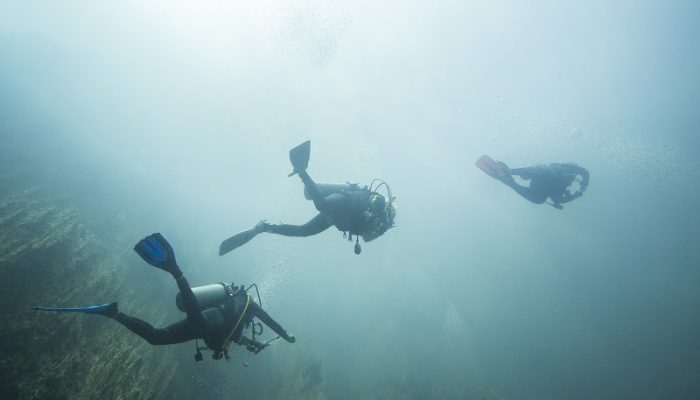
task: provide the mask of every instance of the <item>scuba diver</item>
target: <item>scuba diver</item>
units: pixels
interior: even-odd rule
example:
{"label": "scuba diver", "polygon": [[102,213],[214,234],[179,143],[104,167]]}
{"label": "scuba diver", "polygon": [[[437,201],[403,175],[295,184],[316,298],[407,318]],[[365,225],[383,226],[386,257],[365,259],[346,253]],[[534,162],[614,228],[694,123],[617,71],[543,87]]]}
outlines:
{"label": "scuba diver", "polygon": [[[152,345],[166,345],[186,342],[194,339],[196,343],[195,361],[202,361],[201,350],[211,350],[213,359],[219,360],[224,357],[229,360],[229,347],[232,342],[245,346],[250,351],[256,354],[263,349],[272,341],[281,337],[291,344],[297,340],[290,335],[255,302],[245,288],[221,283],[191,288],[176,261],[172,247],[160,233],[155,233],[138,242],[134,249],[148,264],[172,274],[180,290],[176,300],[179,309],[187,314],[187,318],[164,328],[155,328],[145,321],[125,314],[119,311],[116,302],[81,308],[31,307],[36,310],[97,314],[112,318]],[[253,322],[255,316],[279,335],[263,344],[256,339],[256,334],[262,334],[262,324]],[[243,335],[243,330],[252,324],[252,339]],[[199,347],[198,339],[203,339],[207,346]]]}
{"label": "scuba diver", "polygon": [[[360,235],[365,243],[372,241],[394,226],[396,211],[390,188],[383,180],[374,179],[369,186],[361,187],[357,184],[350,183],[340,184],[316,184],[306,172],[310,156],[310,140],[290,150],[289,157],[294,169],[290,176],[298,174],[305,186],[304,194],[307,200],[312,200],[319,214],[303,225],[275,224],[260,221],[255,227],[239,233],[223,241],[220,247],[219,255],[223,255],[245,244],[260,233],[265,232],[288,236],[305,237],[317,234],[334,225],[351,242],[354,234],[356,241],[354,249],[355,254],[360,254],[361,250],[359,239]],[[387,197],[377,192],[382,187],[386,188]]]}
{"label": "scuba diver", "polygon": [[[563,209],[562,204],[569,202],[582,196],[589,184],[589,171],[580,166],[572,163],[541,165],[530,167],[511,169],[503,162],[493,160],[489,156],[485,155],[477,159],[476,166],[490,176],[509,186],[524,198],[536,204],[545,203],[548,197],[552,202],[546,203],[558,209]],[[529,186],[522,186],[515,181],[512,175],[516,175],[523,179],[530,181]]]}

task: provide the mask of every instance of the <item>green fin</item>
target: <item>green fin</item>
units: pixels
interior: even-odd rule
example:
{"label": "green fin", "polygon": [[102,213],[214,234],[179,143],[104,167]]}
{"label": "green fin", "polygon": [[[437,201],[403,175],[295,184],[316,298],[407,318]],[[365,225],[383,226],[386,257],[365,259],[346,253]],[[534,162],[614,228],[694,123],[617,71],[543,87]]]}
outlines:
{"label": "green fin", "polygon": [[290,150],[289,155],[290,160],[294,169],[292,173],[288,176],[292,176],[297,173],[302,171],[306,171],[308,164],[310,156],[310,140],[308,140]]}

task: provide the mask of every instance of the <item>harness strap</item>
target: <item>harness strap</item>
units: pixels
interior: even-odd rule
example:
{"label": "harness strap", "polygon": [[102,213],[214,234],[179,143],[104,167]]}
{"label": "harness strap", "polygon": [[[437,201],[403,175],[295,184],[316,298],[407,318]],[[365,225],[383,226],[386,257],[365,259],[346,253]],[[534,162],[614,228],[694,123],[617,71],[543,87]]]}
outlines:
{"label": "harness strap", "polygon": [[232,338],[238,326],[239,326],[245,315],[249,304],[250,302],[251,296],[246,291],[246,303],[244,309],[234,327],[231,332],[228,336],[225,342],[224,349],[225,352],[228,352],[230,345],[233,340]]}

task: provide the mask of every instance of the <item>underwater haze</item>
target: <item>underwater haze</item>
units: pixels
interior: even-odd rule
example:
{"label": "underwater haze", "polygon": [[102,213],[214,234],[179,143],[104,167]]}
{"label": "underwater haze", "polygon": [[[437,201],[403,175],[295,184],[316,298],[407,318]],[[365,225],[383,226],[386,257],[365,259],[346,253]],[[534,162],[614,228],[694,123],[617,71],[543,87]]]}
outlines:
{"label": "underwater haze", "polygon": [[[594,399],[679,400],[700,398],[700,82],[700,2],[694,1],[369,1],[271,0],[249,1],[0,1],[0,286],[0,398],[359,399],[589,400]],[[256,356],[239,346],[230,360],[194,362],[195,344],[152,346],[112,320],[91,315],[37,313],[31,305],[76,306],[118,301],[120,310],[162,327],[185,317],[173,302],[178,288],[168,275],[144,263],[131,249],[138,240],[155,231],[168,238],[191,285],[219,282],[258,283],[264,309],[298,338],[294,345],[278,340]],[[397,200],[396,227],[355,253],[336,228],[304,239],[265,234],[220,258],[220,241],[263,220],[300,224],[317,214],[289,164],[288,149],[311,139],[310,175],[318,182],[386,180]],[[529,203],[473,165],[483,153],[514,167],[569,161],[588,168],[592,180],[584,196],[560,209]]]}

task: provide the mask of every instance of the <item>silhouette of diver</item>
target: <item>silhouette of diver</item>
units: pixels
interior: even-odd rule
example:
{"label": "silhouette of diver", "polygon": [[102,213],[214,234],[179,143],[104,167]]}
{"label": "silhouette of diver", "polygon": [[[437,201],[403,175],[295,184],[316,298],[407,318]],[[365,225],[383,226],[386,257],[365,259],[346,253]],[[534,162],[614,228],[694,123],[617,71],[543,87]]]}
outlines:
{"label": "silhouette of diver", "polygon": [[[536,204],[543,204],[549,198],[552,202],[548,204],[558,209],[563,209],[562,204],[569,202],[582,196],[589,184],[590,178],[588,170],[576,164],[571,163],[542,165],[521,168],[511,169],[503,162],[494,160],[487,156],[483,156],[475,163],[481,170],[512,188],[516,192],[526,199]],[[517,183],[513,177],[513,175],[530,181],[529,186],[524,186]]]}
{"label": "silhouette of diver", "polygon": [[[355,253],[360,254],[359,236],[365,242],[369,242],[384,234],[387,230],[393,227],[396,213],[394,202],[389,186],[383,181],[376,179],[367,187],[361,187],[357,184],[316,184],[306,171],[310,155],[310,140],[290,150],[290,160],[295,170],[288,176],[298,174],[305,186],[305,195],[307,199],[312,200],[319,214],[303,225],[277,224],[270,224],[262,220],[253,228],[239,233],[223,241],[218,254],[223,255],[245,244],[260,233],[265,232],[294,237],[305,237],[317,234],[333,226],[347,235],[349,240],[356,236]],[[387,198],[376,191],[382,186],[386,188]]]}
{"label": "silhouette of diver", "polygon": [[[152,345],[167,345],[185,342],[195,339],[203,339],[208,349],[213,351],[213,359],[220,359],[224,356],[229,360],[228,349],[232,342],[246,346],[249,351],[257,353],[268,345],[255,340],[255,323],[251,321],[255,316],[291,344],[297,340],[290,335],[257,304],[253,300],[244,288],[222,283],[196,288],[197,295],[189,285],[176,261],[172,247],[160,233],[154,233],[135,244],[134,250],[149,264],[171,274],[175,279],[179,289],[178,306],[186,312],[187,318],[164,328],[155,328],[145,321],[119,312],[116,302],[87,307],[69,308],[42,307],[36,306],[31,308],[38,310],[66,312],[77,312],[103,315],[114,319]],[[244,328],[253,323],[253,339],[247,338],[243,333]],[[199,346],[195,360],[200,361],[201,355]]]}

